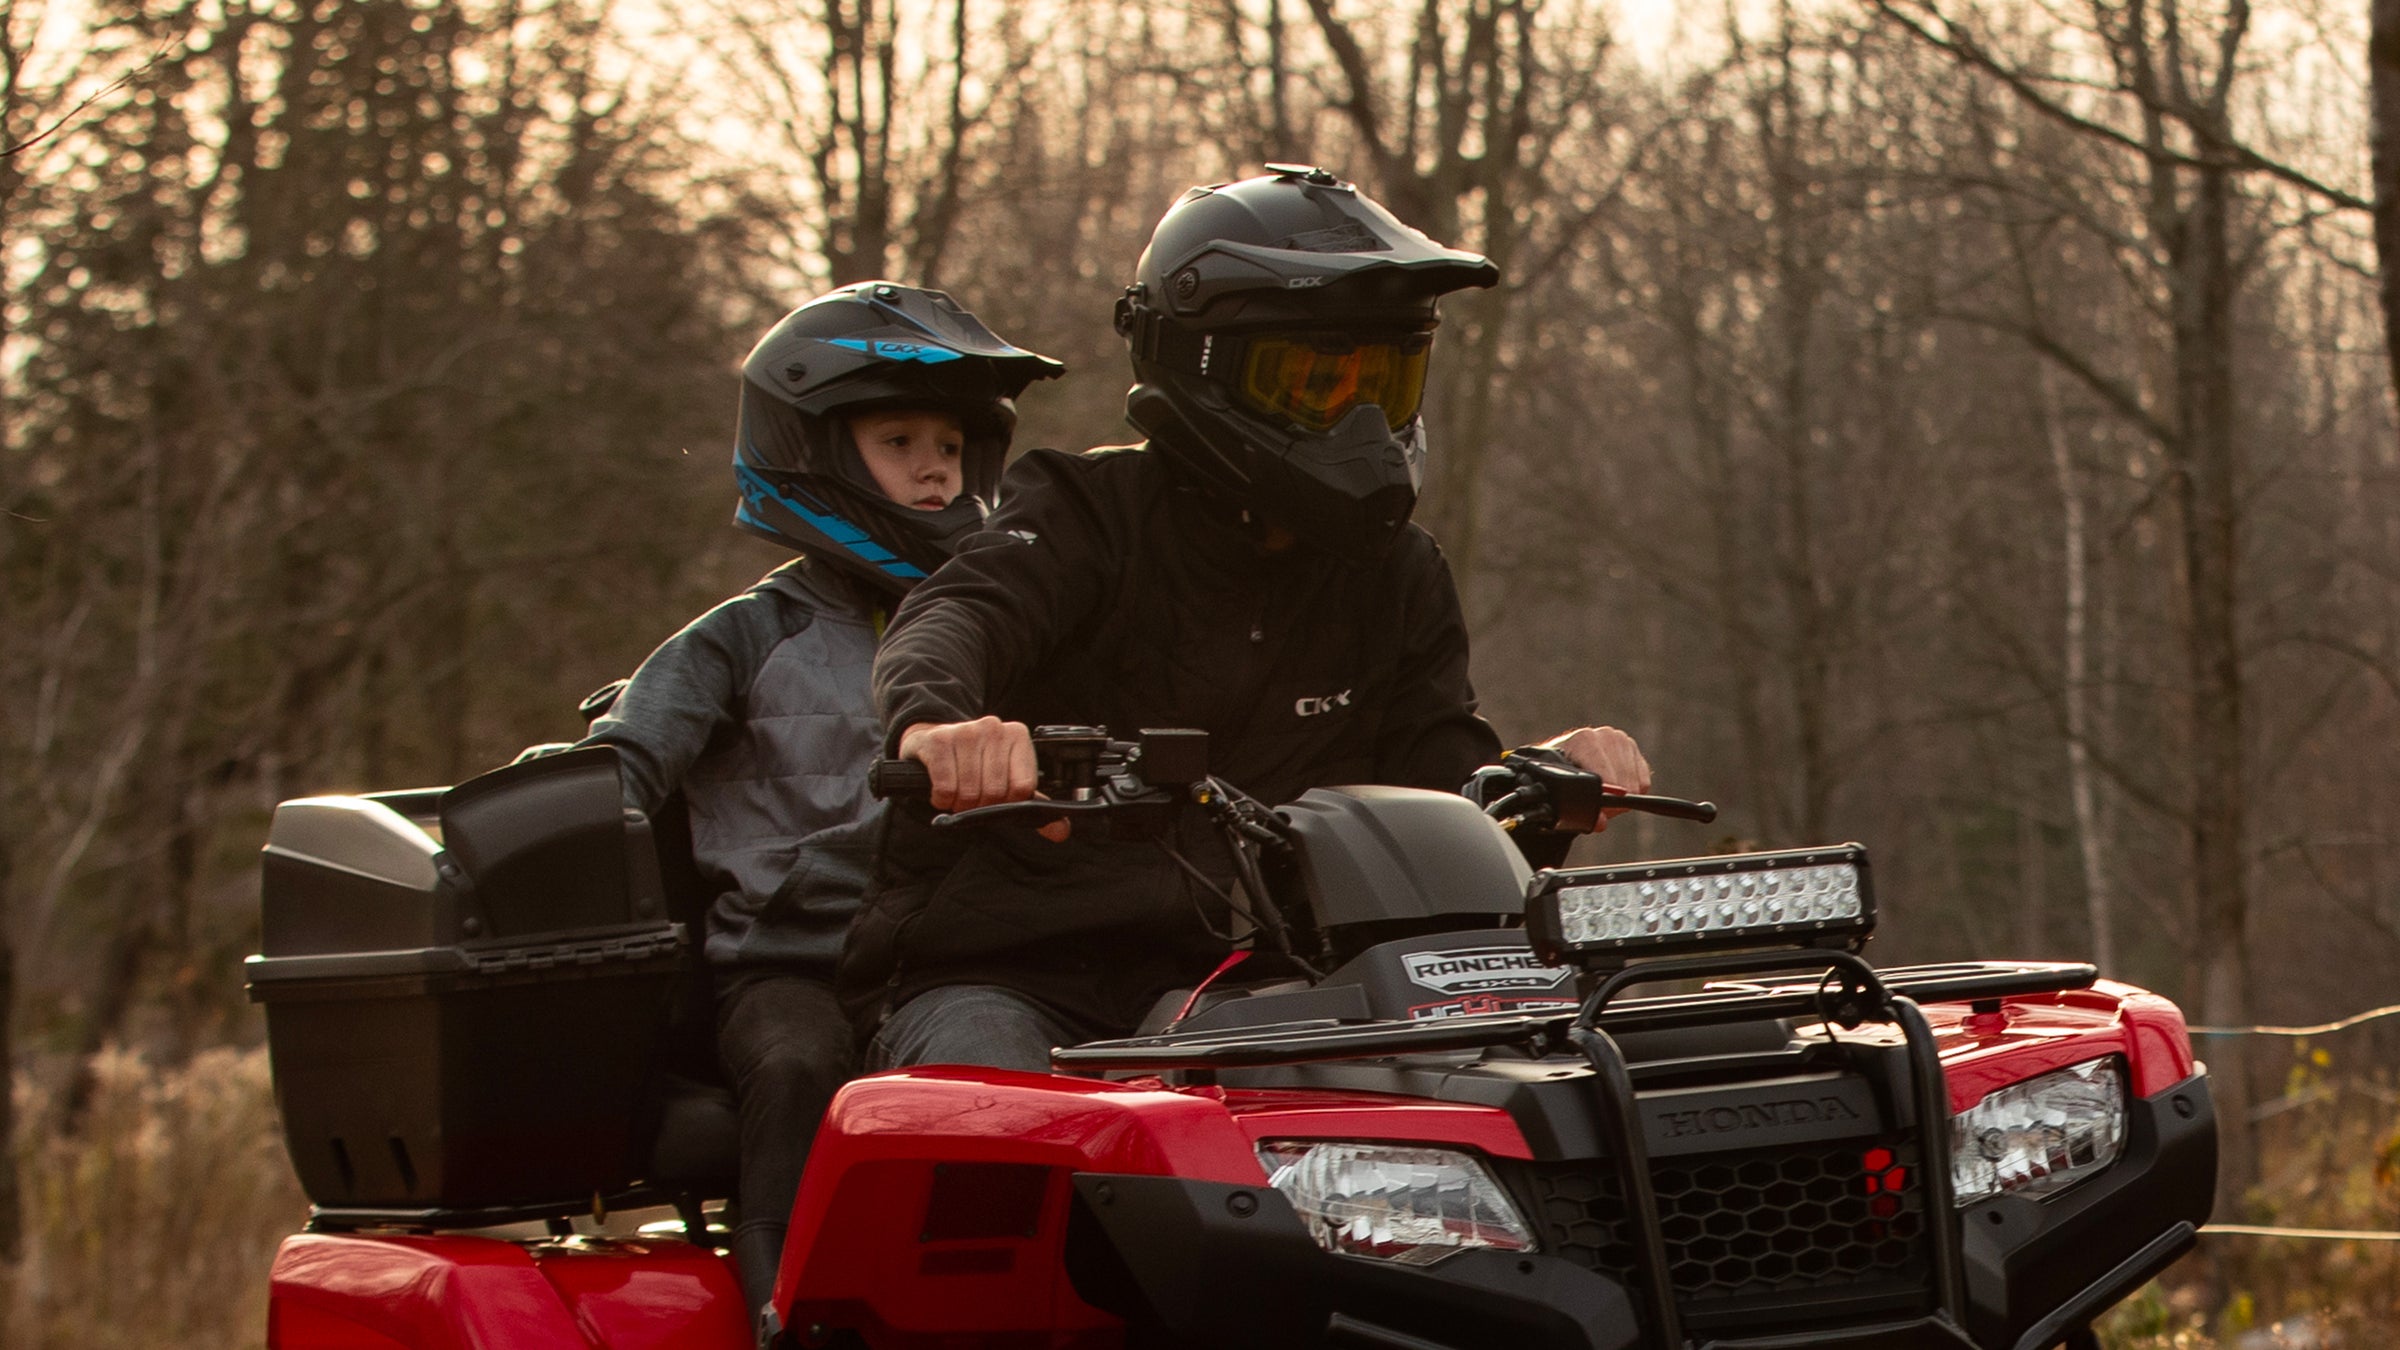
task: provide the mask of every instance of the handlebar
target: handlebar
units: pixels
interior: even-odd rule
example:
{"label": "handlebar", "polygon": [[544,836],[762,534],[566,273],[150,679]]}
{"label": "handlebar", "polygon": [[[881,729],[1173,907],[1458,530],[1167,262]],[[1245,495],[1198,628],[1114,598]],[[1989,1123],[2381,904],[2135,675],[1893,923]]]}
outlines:
{"label": "handlebar", "polygon": [[[934,818],[933,824],[944,827],[980,823],[1011,816],[1030,817],[1036,824],[1070,815],[1110,809],[1110,802],[1097,799],[1077,801],[1039,797],[1029,800],[988,805],[961,812],[942,813]],[[868,791],[878,799],[914,802],[929,801],[931,790],[930,773],[920,761],[899,759],[878,759],[869,766]]]}
{"label": "handlebar", "polygon": [[[1102,727],[1044,726],[1032,729],[1038,776],[1035,799],[1000,803],[935,816],[936,827],[983,823],[1006,818],[1021,818],[1036,824],[1067,817],[1135,808],[1154,810],[1182,801],[1188,788],[1206,779],[1206,732],[1180,729],[1144,729],[1135,740],[1111,739]],[[869,793],[886,800],[925,801],[930,797],[930,776],[922,762],[880,758],[869,767]]]}
{"label": "handlebar", "polygon": [[[995,804],[935,817],[935,825],[950,826],[1014,817],[1035,823],[1132,806],[1153,808],[1184,800],[1192,789],[1215,783],[1206,774],[1206,733],[1187,730],[1144,730],[1136,741],[1114,740],[1101,728],[1043,726],[1033,731],[1042,795],[1030,800]],[[1617,791],[1551,749],[1533,748],[1508,751],[1501,763],[1478,771],[1466,794],[1502,825],[1584,834],[1597,828],[1607,810],[1632,810],[1705,824],[1715,821],[1719,809],[1711,802]],[[922,762],[881,758],[869,767],[868,788],[876,798],[922,802],[930,797],[930,776]]]}
{"label": "handlebar", "polygon": [[[1112,740],[1103,729],[1088,727],[1038,727],[1032,733],[1041,796],[936,815],[931,824],[946,827],[1014,819],[1036,824],[1096,813],[1119,838],[1150,838],[1203,887],[1219,889],[1171,843],[1178,810],[1195,807],[1211,820],[1225,841],[1247,908],[1235,901],[1233,889],[1218,891],[1222,903],[1251,920],[1263,945],[1315,975],[1309,955],[1322,956],[1321,939],[1298,937],[1267,874],[1268,862],[1291,843],[1292,827],[1287,816],[1207,772],[1206,733],[1192,730],[1143,730],[1136,741]],[[1509,751],[1502,763],[1478,771],[1464,795],[1509,831],[1528,827],[1580,833],[1598,829],[1604,811],[1619,807],[1704,822],[1715,820],[1715,805],[1669,797],[1612,792],[1600,779],[1548,749]],[[924,802],[931,796],[927,767],[917,761],[879,760],[869,767],[868,790],[878,798]]]}
{"label": "handlebar", "polygon": [[1583,769],[1551,747],[1527,747],[1506,751],[1500,763],[1479,769],[1466,787],[1466,794],[1507,829],[1532,828],[1574,834],[1589,833],[1599,828],[1608,810],[1632,810],[1700,823],[1712,823],[1719,812],[1713,803],[1658,795],[1627,793],[1609,786],[1597,775]]}

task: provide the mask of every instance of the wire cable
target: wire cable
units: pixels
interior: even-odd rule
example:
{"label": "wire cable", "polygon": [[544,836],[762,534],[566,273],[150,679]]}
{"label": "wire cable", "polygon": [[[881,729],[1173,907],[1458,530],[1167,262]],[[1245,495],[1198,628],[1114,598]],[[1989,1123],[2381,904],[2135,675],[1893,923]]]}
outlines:
{"label": "wire cable", "polygon": [[2211,1223],[2202,1226],[2199,1231],[2204,1235],[2248,1236],[2283,1239],[2400,1242],[2400,1232],[2393,1231],[2292,1228],[2273,1226]]}
{"label": "wire cable", "polygon": [[[1251,908],[1234,900],[1229,890],[1219,886],[1162,836],[1152,841],[1160,851],[1177,865],[1186,879],[1188,896],[1190,886],[1197,885],[1233,914],[1248,922],[1255,933],[1263,933],[1267,931]],[[1203,911],[1195,904],[1199,919],[1204,929],[1217,939],[1230,943],[1239,939],[1231,931],[1219,931]]]}
{"label": "wire cable", "polygon": [[2295,1038],[2324,1035],[2352,1028],[2367,1023],[2400,1014],[2400,1005],[2389,1005],[2356,1014],[2337,1021],[2306,1027],[2264,1025],[2244,1026],[2189,1026],[2186,1031],[2192,1036],[2230,1037],[2250,1035]]}

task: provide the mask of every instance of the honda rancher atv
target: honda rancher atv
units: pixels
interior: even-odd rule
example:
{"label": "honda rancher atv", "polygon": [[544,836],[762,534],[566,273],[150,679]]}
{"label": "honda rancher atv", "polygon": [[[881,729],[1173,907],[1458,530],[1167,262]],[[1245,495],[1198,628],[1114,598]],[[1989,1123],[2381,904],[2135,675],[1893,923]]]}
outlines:
{"label": "honda rancher atv", "polygon": [[[746,1311],[705,1206],[732,1194],[733,1111],[706,1076],[704,985],[688,943],[700,899],[672,840],[621,804],[613,749],[533,759],[448,790],[302,799],[279,807],[266,853],[263,946],[248,975],[266,1015],[287,1142],[313,1212],[275,1261],[268,1336],[272,1350],[745,1349],[761,1334],[781,1347],[1386,1347],[1390,1350],[2093,1347],[2092,1320],[2187,1250],[2211,1206],[2215,1134],[2207,1084],[2174,1005],[2076,964],[1991,962],[1876,969],[1858,955],[1876,921],[1868,858],[1858,845],[1530,872],[1509,831],[1592,828],[1603,804],[1708,819],[1706,804],[1608,794],[1568,766],[1519,752],[1463,795],[1384,788],[1319,789],[1273,809],[1208,776],[1198,732],[1040,734],[1048,798],[947,817],[962,829],[1072,814],[1079,827],[1157,832],[1176,811],[1208,812],[1234,858],[1253,956],[1165,1005],[1139,1037],[1057,1049],[1055,1075],[933,1067],[862,1077],[837,1096],[813,1147],[772,1306]],[[577,1234],[577,1217],[653,1204],[681,1214],[628,1238]],[[917,765],[881,765],[879,791],[923,794]]]}

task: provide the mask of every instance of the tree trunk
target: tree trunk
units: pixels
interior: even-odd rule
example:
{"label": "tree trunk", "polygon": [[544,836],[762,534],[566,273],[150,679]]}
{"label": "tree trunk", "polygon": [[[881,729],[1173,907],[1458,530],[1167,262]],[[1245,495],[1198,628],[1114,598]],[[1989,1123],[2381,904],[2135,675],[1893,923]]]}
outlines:
{"label": "tree trunk", "polygon": [[[14,1096],[15,1066],[13,1032],[15,954],[8,927],[8,917],[12,912],[10,880],[11,849],[5,834],[0,834],[0,1264],[13,1264],[23,1254],[22,1198],[18,1182]],[[0,1316],[5,1316],[5,1305],[0,1303]]]}
{"label": "tree trunk", "polygon": [[1750,616],[1753,599],[1752,533],[1741,518],[1732,430],[1722,391],[1713,382],[1699,295],[1706,268],[1679,262],[1667,301],[1669,322],[1683,376],[1686,415],[1692,429],[1712,558],[1709,593],[1739,747],[1739,759],[1756,835],[1774,846],[1795,842],[1777,768],[1781,759],[1767,728],[1759,632]]}
{"label": "tree trunk", "polygon": [[75,1067],[61,1100],[59,1119],[64,1133],[79,1133],[98,1086],[97,1056],[121,1033],[136,997],[145,960],[153,944],[146,923],[129,922],[110,935],[85,1027],[78,1040]]}
{"label": "tree trunk", "polygon": [[1429,446],[1434,490],[1426,495],[1424,522],[1439,540],[1462,589],[1475,573],[1479,546],[1480,490],[1494,435],[1494,394],[1501,380],[1499,368],[1504,329],[1509,319],[1511,293],[1504,288],[1486,293],[1457,297],[1448,302],[1454,312],[1462,311],[1476,331],[1477,341],[1453,357],[1462,373],[1449,384],[1456,396],[1441,429],[1443,434]]}
{"label": "tree trunk", "polygon": [[2055,390],[2055,371],[2047,361],[2036,365],[2042,417],[2061,501],[2064,587],[2062,695],[2067,736],[2068,784],[2078,839],[2092,959],[2104,973],[2116,973],[2111,895],[2109,891],[2105,841],[2098,808],[2096,777],[2089,753],[2093,733],[2090,704],[2088,543],[2083,493],[2078,485]]}
{"label": "tree trunk", "polygon": [[2394,395],[2400,395],[2400,0],[2372,0],[2369,54],[2372,166],[2375,229],[2388,370],[2392,373]]}
{"label": "tree trunk", "polygon": [[2015,808],[2018,900],[2014,923],[2014,950],[2008,954],[2017,959],[2039,959],[2055,951],[2055,939],[2049,928],[2046,846],[2041,820],[2028,801],[2020,801]]}
{"label": "tree trunk", "polygon": [[[2189,842],[2193,892],[2202,944],[2201,1016],[2211,1024],[2248,1023],[2252,1006],[2248,952],[2248,860],[2242,664],[2237,626],[2238,566],[2238,440],[2233,366],[2235,281],[2229,241],[2230,174],[2212,164],[2195,170],[2175,259],[2175,374],[2181,435],[2170,470],[2181,530],[2192,765]],[[2236,1193],[2256,1177],[2246,1113],[2255,1088],[2239,1050],[2219,1081],[2226,1137],[2224,1182]]]}
{"label": "tree trunk", "polygon": [[1774,87],[1756,98],[1754,109],[1765,184],[1779,379],[1769,434],[1781,477],[1777,489],[1782,518],[1776,570],[1790,634],[1781,656],[1789,678],[1792,794],[1799,841],[1831,837],[1832,796],[1837,785],[1831,724],[1834,647],[1841,640],[1827,614],[1827,577],[1823,574],[1816,507],[1824,468],[1815,446],[1819,401],[1810,359],[1818,346],[1818,318],[1826,281],[1825,258],[1817,241],[1812,174],[1800,142],[1801,116],[1786,13]]}

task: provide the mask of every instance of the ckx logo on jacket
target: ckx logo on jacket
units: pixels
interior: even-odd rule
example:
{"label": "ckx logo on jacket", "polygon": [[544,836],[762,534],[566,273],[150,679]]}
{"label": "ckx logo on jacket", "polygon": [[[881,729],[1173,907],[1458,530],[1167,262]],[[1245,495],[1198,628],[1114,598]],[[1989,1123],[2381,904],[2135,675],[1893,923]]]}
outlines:
{"label": "ckx logo on jacket", "polygon": [[1294,707],[1296,715],[1302,717],[1311,717],[1350,706],[1352,690],[1346,689],[1335,694],[1321,697],[1304,697],[1296,700]]}

